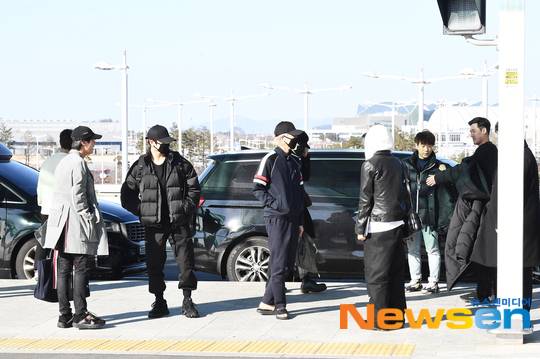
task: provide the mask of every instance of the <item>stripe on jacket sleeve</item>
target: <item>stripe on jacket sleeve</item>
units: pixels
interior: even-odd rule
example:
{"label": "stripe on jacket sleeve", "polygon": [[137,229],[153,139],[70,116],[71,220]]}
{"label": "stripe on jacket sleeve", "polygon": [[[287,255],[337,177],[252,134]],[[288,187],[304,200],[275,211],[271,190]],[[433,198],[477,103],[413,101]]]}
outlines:
{"label": "stripe on jacket sleeve", "polygon": [[267,183],[268,181],[269,180],[265,177],[257,174],[255,175],[255,179],[258,179],[263,181]]}
{"label": "stripe on jacket sleeve", "polygon": [[256,175],[261,176],[262,176],[267,161],[269,157],[277,153],[273,150],[270,152],[262,158],[257,172]]}
{"label": "stripe on jacket sleeve", "polygon": [[252,181],[259,184],[260,184],[264,186],[267,186],[267,182],[260,180],[256,178]]}

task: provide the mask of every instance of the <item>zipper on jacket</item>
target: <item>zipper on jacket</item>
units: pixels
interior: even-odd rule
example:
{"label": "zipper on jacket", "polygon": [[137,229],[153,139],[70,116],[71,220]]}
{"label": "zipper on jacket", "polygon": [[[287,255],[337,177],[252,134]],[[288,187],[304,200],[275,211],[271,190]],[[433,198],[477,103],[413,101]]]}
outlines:
{"label": "zipper on jacket", "polygon": [[418,213],[419,207],[419,194],[421,187],[421,177],[423,173],[431,169],[436,166],[436,161],[434,164],[427,168],[423,170],[419,171],[417,178],[417,190],[416,188],[417,194],[416,213]]}

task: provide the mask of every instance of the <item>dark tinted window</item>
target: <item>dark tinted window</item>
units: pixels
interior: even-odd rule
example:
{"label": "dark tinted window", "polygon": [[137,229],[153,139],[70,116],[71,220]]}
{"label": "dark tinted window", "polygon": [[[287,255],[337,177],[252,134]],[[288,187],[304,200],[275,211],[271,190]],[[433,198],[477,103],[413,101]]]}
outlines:
{"label": "dark tinted window", "polygon": [[25,200],[19,196],[10,189],[4,185],[3,184],[0,186],[0,190],[3,200],[4,201],[10,203],[25,203]]}
{"label": "dark tinted window", "polygon": [[310,196],[348,197],[359,198],[360,174],[361,166],[364,160],[354,159],[327,159],[323,160],[311,159],[311,173],[309,182],[305,182],[306,189]]}
{"label": "dark tinted window", "polygon": [[0,176],[1,176],[22,190],[30,195],[35,196],[37,195],[37,185],[39,174],[40,173],[32,168],[12,160],[13,161],[7,162],[0,162]]}
{"label": "dark tinted window", "polygon": [[260,162],[261,161],[247,161],[227,162],[221,163],[206,181],[204,185],[204,193],[207,194],[211,193],[244,194],[252,194],[253,182],[254,176]]}

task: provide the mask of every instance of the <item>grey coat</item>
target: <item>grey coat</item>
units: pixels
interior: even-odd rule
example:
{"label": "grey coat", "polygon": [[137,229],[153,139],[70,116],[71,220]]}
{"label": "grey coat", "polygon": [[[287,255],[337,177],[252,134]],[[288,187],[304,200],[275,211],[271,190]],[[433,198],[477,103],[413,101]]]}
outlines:
{"label": "grey coat", "polygon": [[63,230],[66,229],[65,253],[93,255],[108,255],[108,240],[102,215],[96,197],[93,176],[79,151],[72,150],[65,158],[61,160],[55,171],[53,198],[50,208],[43,248],[54,248],[59,240]]}

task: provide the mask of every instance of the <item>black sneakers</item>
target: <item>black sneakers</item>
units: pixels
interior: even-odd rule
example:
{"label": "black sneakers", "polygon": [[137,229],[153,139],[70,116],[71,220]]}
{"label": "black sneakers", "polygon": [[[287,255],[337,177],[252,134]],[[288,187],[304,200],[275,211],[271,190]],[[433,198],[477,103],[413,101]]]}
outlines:
{"label": "black sneakers", "polygon": [[73,316],[73,327],[81,329],[99,329],[105,325],[106,321],[98,317],[94,314],[90,312],[86,312],[85,314]]}
{"label": "black sneakers", "polygon": [[318,283],[313,280],[310,279],[310,280],[306,282],[302,282],[301,287],[301,293],[305,294],[311,292],[321,292],[327,289],[327,286],[323,283]]}
{"label": "black sneakers", "polygon": [[157,300],[152,304],[152,308],[148,314],[149,319],[150,318],[159,318],[169,314],[171,312],[169,312],[166,300],[162,299],[164,300]]}
{"label": "black sneakers", "polygon": [[65,315],[60,315],[58,321],[57,326],[60,328],[71,328],[73,325],[73,315],[71,314],[63,314]]}
{"label": "black sneakers", "polygon": [[191,298],[187,298],[185,297],[183,301],[182,309],[180,314],[184,315],[189,318],[198,318],[199,314],[195,307]]}

